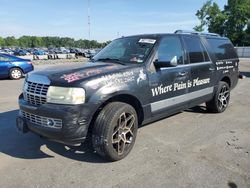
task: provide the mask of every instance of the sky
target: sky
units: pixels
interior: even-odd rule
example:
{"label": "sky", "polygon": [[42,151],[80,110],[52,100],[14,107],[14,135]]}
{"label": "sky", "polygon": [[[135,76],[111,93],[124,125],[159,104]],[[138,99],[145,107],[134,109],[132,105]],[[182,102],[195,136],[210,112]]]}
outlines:
{"label": "sky", "polygon": [[[171,33],[178,29],[190,30],[199,23],[195,15],[196,12],[207,0],[90,0],[90,21],[91,19],[90,39],[102,42],[114,39],[121,36],[125,36],[137,34],[154,33]],[[88,0],[37,0],[0,0],[0,36],[4,37],[9,36],[19,37],[24,35],[41,36],[50,36],[69,37],[77,39],[89,39],[88,30]],[[222,8],[227,2],[227,0],[213,0]]]}

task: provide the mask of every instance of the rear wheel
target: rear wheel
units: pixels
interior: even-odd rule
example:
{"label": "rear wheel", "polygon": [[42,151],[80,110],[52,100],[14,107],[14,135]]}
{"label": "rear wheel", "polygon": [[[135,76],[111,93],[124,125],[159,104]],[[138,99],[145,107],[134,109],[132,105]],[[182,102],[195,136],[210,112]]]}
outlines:
{"label": "rear wheel", "polygon": [[220,81],[219,84],[218,89],[217,89],[213,99],[210,101],[206,103],[207,110],[210,112],[216,113],[220,113],[225,111],[228,106],[230,98],[230,90],[229,86],[226,82],[222,81]]}
{"label": "rear wheel", "polygon": [[18,68],[12,68],[10,71],[9,75],[12,80],[17,80],[21,78],[22,78],[23,74],[22,70]]}
{"label": "rear wheel", "polygon": [[105,107],[99,114],[96,120],[93,128],[92,137],[92,141],[94,149],[98,154],[112,161],[120,160],[124,158],[129,154],[132,149],[134,145],[137,133],[138,123],[137,114],[134,108],[126,103],[116,102],[112,102]]}

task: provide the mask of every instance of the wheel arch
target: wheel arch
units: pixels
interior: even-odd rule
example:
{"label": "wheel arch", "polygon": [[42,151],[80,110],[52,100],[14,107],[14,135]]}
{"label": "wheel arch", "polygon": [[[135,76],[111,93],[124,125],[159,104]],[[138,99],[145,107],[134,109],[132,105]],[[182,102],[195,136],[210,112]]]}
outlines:
{"label": "wheel arch", "polygon": [[9,75],[12,68],[13,70],[14,68],[19,69],[23,72],[21,73],[24,73],[24,71],[21,67],[17,66],[13,66],[9,68]]}
{"label": "wheel arch", "polygon": [[118,94],[113,96],[112,96],[104,101],[98,108],[95,112],[90,123],[89,130],[91,130],[96,119],[101,110],[108,104],[112,102],[121,102],[126,103],[132,106],[135,110],[137,113],[139,126],[143,122],[144,118],[144,113],[142,105],[138,98],[130,94]]}
{"label": "wheel arch", "polygon": [[229,76],[225,76],[223,77],[222,77],[220,81],[222,81],[226,82],[229,86],[230,89],[232,85],[231,80]]}

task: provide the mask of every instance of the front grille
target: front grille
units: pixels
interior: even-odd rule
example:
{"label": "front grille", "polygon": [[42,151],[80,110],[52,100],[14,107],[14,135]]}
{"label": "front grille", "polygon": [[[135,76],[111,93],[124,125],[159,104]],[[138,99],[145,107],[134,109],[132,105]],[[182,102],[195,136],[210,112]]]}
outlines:
{"label": "front grille", "polygon": [[34,105],[38,105],[45,104],[46,102],[46,97],[49,85],[41,84],[33,82],[27,81],[24,86],[24,96],[25,100],[26,100],[30,103]]}
{"label": "front grille", "polygon": [[28,121],[32,123],[36,124],[40,126],[51,128],[61,129],[62,127],[62,120],[60,119],[51,118],[47,117],[40,116],[23,111],[20,111],[21,116]]}

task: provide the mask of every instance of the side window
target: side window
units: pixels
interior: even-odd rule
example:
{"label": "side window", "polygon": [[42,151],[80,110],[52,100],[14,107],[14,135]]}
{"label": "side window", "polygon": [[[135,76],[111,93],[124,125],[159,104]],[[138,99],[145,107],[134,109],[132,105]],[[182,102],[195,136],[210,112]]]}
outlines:
{"label": "side window", "polygon": [[229,40],[227,39],[222,39],[208,38],[207,40],[215,54],[216,58],[219,60],[232,59],[237,58],[237,55],[235,50],[233,46]]}
{"label": "side window", "polygon": [[9,58],[5,56],[0,54],[0,61],[7,62],[5,61],[10,61],[10,58]]}
{"label": "side window", "polygon": [[168,37],[164,37],[161,41],[157,52],[158,57],[157,57],[159,61],[162,60],[168,62],[177,61],[178,64],[183,64],[183,50],[182,45],[180,41],[179,37],[175,36],[166,36]]}
{"label": "side window", "polygon": [[209,58],[207,53],[204,47],[201,42],[199,37],[187,36],[183,36],[183,38],[187,52],[189,57],[190,63],[197,63],[209,61]]}

